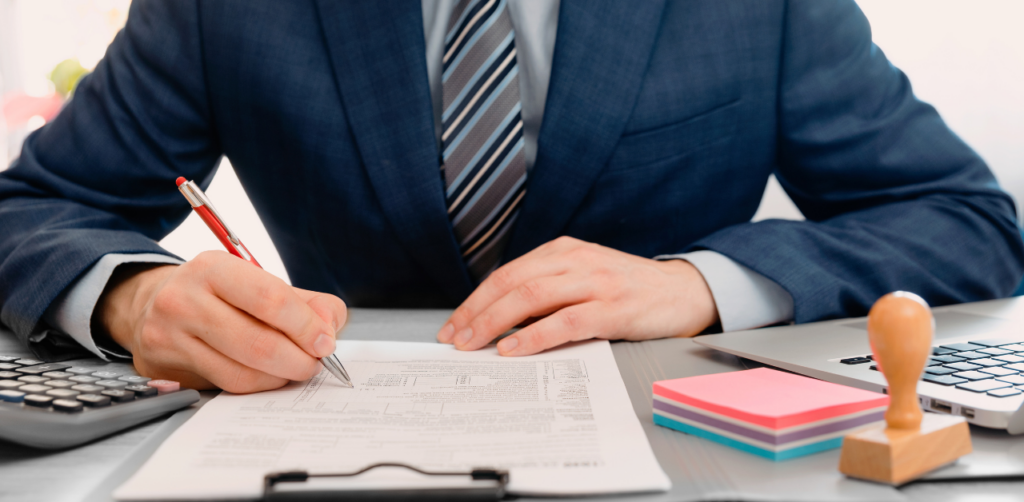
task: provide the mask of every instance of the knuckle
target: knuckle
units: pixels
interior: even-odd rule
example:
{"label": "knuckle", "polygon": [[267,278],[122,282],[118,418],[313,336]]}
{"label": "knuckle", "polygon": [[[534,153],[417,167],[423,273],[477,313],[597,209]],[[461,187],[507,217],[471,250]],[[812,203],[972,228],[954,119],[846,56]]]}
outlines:
{"label": "knuckle", "polygon": [[560,317],[563,324],[568,330],[574,332],[582,330],[584,326],[584,321],[581,315],[577,311],[570,309],[567,309],[560,311]]}
{"label": "knuckle", "polygon": [[496,269],[489,277],[488,280],[501,291],[507,291],[512,289],[516,284],[516,280],[513,273],[506,267]]}
{"label": "knuckle", "polygon": [[270,360],[273,356],[275,352],[271,339],[266,331],[260,330],[256,335],[252,337],[246,352],[248,360],[257,364],[264,363]]}
{"label": "knuckle", "polygon": [[266,312],[280,312],[288,303],[288,295],[280,288],[271,286],[262,288],[259,293],[259,308]]}
{"label": "knuckle", "polygon": [[535,280],[531,280],[518,287],[517,291],[520,298],[529,304],[537,304],[542,302],[546,297],[548,292],[546,287],[541,283]]}

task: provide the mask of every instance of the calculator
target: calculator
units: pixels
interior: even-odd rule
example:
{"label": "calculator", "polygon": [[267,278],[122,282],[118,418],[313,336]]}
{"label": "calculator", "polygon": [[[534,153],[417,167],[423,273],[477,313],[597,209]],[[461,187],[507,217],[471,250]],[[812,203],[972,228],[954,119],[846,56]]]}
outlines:
{"label": "calculator", "polygon": [[196,390],[181,388],[178,382],[167,380],[155,380],[141,376],[74,366],[62,363],[52,363],[14,356],[0,356],[0,439],[38,448],[52,449],[69,447],[85,443],[193,404],[201,398]]}

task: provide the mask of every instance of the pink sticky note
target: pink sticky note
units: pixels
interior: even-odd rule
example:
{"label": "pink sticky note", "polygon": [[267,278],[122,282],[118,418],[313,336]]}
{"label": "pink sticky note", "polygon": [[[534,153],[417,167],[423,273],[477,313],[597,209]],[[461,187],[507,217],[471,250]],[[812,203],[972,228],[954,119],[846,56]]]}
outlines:
{"label": "pink sticky note", "polygon": [[747,422],[775,429],[781,429],[888,405],[889,396],[766,368],[748,370],[654,382],[654,394],[688,405]]}
{"label": "pink sticky note", "polygon": [[151,380],[145,384],[157,389],[159,394],[162,394],[179,391],[180,387],[180,383],[176,381],[164,380]]}

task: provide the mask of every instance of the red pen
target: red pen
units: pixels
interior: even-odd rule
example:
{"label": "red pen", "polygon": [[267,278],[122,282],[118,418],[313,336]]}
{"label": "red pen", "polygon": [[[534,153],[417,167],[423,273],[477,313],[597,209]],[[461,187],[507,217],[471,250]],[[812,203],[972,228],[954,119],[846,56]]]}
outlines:
{"label": "red pen", "polygon": [[[188,181],[183,177],[179,177],[176,181],[179,190],[185,197],[196,212],[230,253],[249,262],[258,267],[262,268],[238,237],[231,231],[202,190],[192,181]],[[337,356],[333,354],[326,357],[319,359],[329,372],[341,381],[347,387],[353,387],[352,382]]]}

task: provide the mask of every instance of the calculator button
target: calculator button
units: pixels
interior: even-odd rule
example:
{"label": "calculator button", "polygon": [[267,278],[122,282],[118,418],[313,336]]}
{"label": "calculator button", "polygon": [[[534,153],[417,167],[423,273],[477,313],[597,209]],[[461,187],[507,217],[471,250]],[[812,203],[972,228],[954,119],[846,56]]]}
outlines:
{"label": "calculator button", "polygon": [[41,384],[46,382],[50,380],[49,378],[39,376],[31,375],[26,375],[18,378],[18,381],[31,384]]}
{"label": "calculator button", "polygon": [[78,375],[89,375],[97,371],[93,368],[73,367],[63,370]]}
{"label": "calculator button", "polygon": [[990,357],[986,354],[984,354],[974,351],[967,351],[965,352],[958,352],[954,354],[957,357],[968,359],[977,359]]}
{"label": "calculator button", "polygon": [[71,367],[67,364],[57,363],[46,363],[44,364],[38,364],[19,368],[15,371],[22,373],[36,375],[51,371],[58,371]]}
{"label": "calculator button", "polygon": [[851,358],[840,359],[840,363],[849,365],[853,365],[867,363],[872,360],[865,357],[853,357]]}
{"label": "calculator button", "polygon": [[993,375],[977,372],[979,371],[964,371],[954,374],[953,376],[973,381],[993,378]]}
{"label": "calculator button", "polygon": [[52,396],[56,398],[73,398],[81,393],[75,390],[65,389],[54,389],[46,392],[46,395]]}
{"label": "calculator button", "polygon": [[922,377],[923,380],[929,382],[947,386],[954,385],[966,382],[968,380],[950,375],[934,375],[926,373]]}
{"label": "calculator button", "polygon": [[23,402],[26,395],[26,393],[14,390],[0,390],[0,401],[8,402],[17,403]]}
{"label": "calculator button", "polygon": [[24,366],[31,366],[35,365],[44,364],[44,361],[35,360],[26,358],[20,358],[14,362]]}
{"label": "calculator button", "polygon": [[113,402],[117,403],[121,403],[130,401],[134,400],[134,392],[129,390],[117,389],[109,389],[101,392],[101,394],[105,396],[110,397]]}
{"label": "calculator button", "polygon": [[1012,354],[1006,354],[1008,355],[997,356],[992,358],[994,359],[1002,361],[1009,363],[1017,363],[1024,362],[1024,358],[1018,355]]}
{"label": "calculator button", "polygon": [[957,363],[952,363],[945,366],[945,367],[960,371],[964,371],[975,370],[980,368],[983,366],[976,365],[966,362],[959,362]]}
{"label": "calculator button", "polygon": [[[135,375],[126,375],[118,378],[118,380],[124,381],[130,384],[144,384],[152,379],[151,378]],[[1024,361],[1024,357],[1020,360]]]}
{"label": "calculator button", "polygon": [[62,371],[49,371],[51,372],[46,372],[41,375],[42,376],[53,379],[66,379],[75,376],[75,374]]}
{"label": "calculator button", "polygon": [[38,384],[27,384],[18,388],[18,390],[23,392],[35,394],[42,394],[49,390],[54,388],[49,386]]}
{"label": "calculator button", "polygon": [[985,348],[985,345],[977,345],[969,343],[956,343],[952,344],[941,345],[942,348],[954,350],[959,351],[972,351],[978,349]]}
{"label": "calculator button", "polygon": [[100,386],[110,389],[120,389],[125,387],[129,384],[127,382],[116,380],[102,380],[94,383],[94,384]]}
{"label": "calculator button", "polygon": [[979,365],[987,367],[1001,366],[1007,363],[1003,361],[999,361],[994,359],[988,358],[983,359],[976,359],[971,361],[972,365],[973,364]]}
{"label": "calculator button", "polygon": [[[52,403],[54,410],[64,412],[81,412],[84,408],[83,403],[69,399],[55,399]],[[82,396],[76,396],[80,398]]]}
{"label": "calculator button", "polygon": [[6,356],[0,355],[0,363],[9,363],[17,360],[21,358],[14,356]]}
{"label": "calculator button", "polygon": [[101,379],[96,377],[80,375],[68,378],[69,381],[86,384],[90,384],[98,381]]}
{"label": "calculator button", "polygon": [[79,384],[65,380],[50,379],[52,380],[47,381],[45,385],[50,386],[56,388],[69,388]]}
{"label": "calculator button", "polygon": [[176,381],[164,380],[151,380],[148,384],[148,386],[158,389],[159,394],[169,393],[178,391],[180,388],[180,383]]}
{"label": "calculator button", "polygon": [[988,392],[988,394],[997,397],[1008,397],[1017,395],[1022,394],[1020,390],[1013,388],[1000,388]]}
{"label": "calculator button", "polygon": [[0,389],[9,390],[16,389],[27,384],[26,383],[13,380],[0,380]]}
{"label": "calculator button", "polygon": [[76,396],[77,400],[90,407],[103,407],[109,405],[111,401],[110,397],[97,394],[83,394]]}
{"label": "calculator button", "polygon": [[48,408],[52,402],[55,398],[51,396],[44,395],[38,394],[33,394],[24,397],[24,404],[28,406],[33,406],[37,407]]}
{"label": "calculator button", "polygon": [[994,380],[983,380],[981,381],[976,381],[957,385],[956,388],[979,393],[1006,387],[1010,387],[1010,384]]}
{"label": "calculator button", "polygon": [[2,370],[0,373],[0,379],[16,379],[23,375],[19,373],[11,371]]}
{"label": "calculator button", "polygon": [[122,375],[119,373],[107,371],[99,371],[91,374],[91,376],[99,378],[105,380],[115,379]]}
{"label": "calculator button", "polygon": [[16,369],[21,367],[22,366],[14,363],[0,363],[0,370],[4,370],[7,371]]}
{"label": "calculator button", "polygon": [[993,367],[979,370],[979,371],[991,374],[1000,377],[1011,375],[1015,375],[1018,373],[1015,371],[1000,367]]}
{"label": "calculator button", "polygon": [[146,385],[137,385],[129,385],[125,387],[125,391],[126,389],[135,393],[137,397],[142,398],[154,396],[158,393],[157,389]]}
{"label": "calculator button", "polygon": [[72,390],[74,390],[86,393],[93,393],[100,392],[106,388],[100,386],[89,384],[78,384],[71,387]]}
{"label": "calculator button", "polygon": [[958,371],[958,370],[946,367],[940,366],[933,366],[925,369],[926,372],[931,374],[938,375],[945,375],[954,373]]}
{"label": "calculator button", "polygon": [[1024,385],[1024,376],[1017,374],[1019,375],[1013,375],[998,377],[995,379],[1016,385]]}

